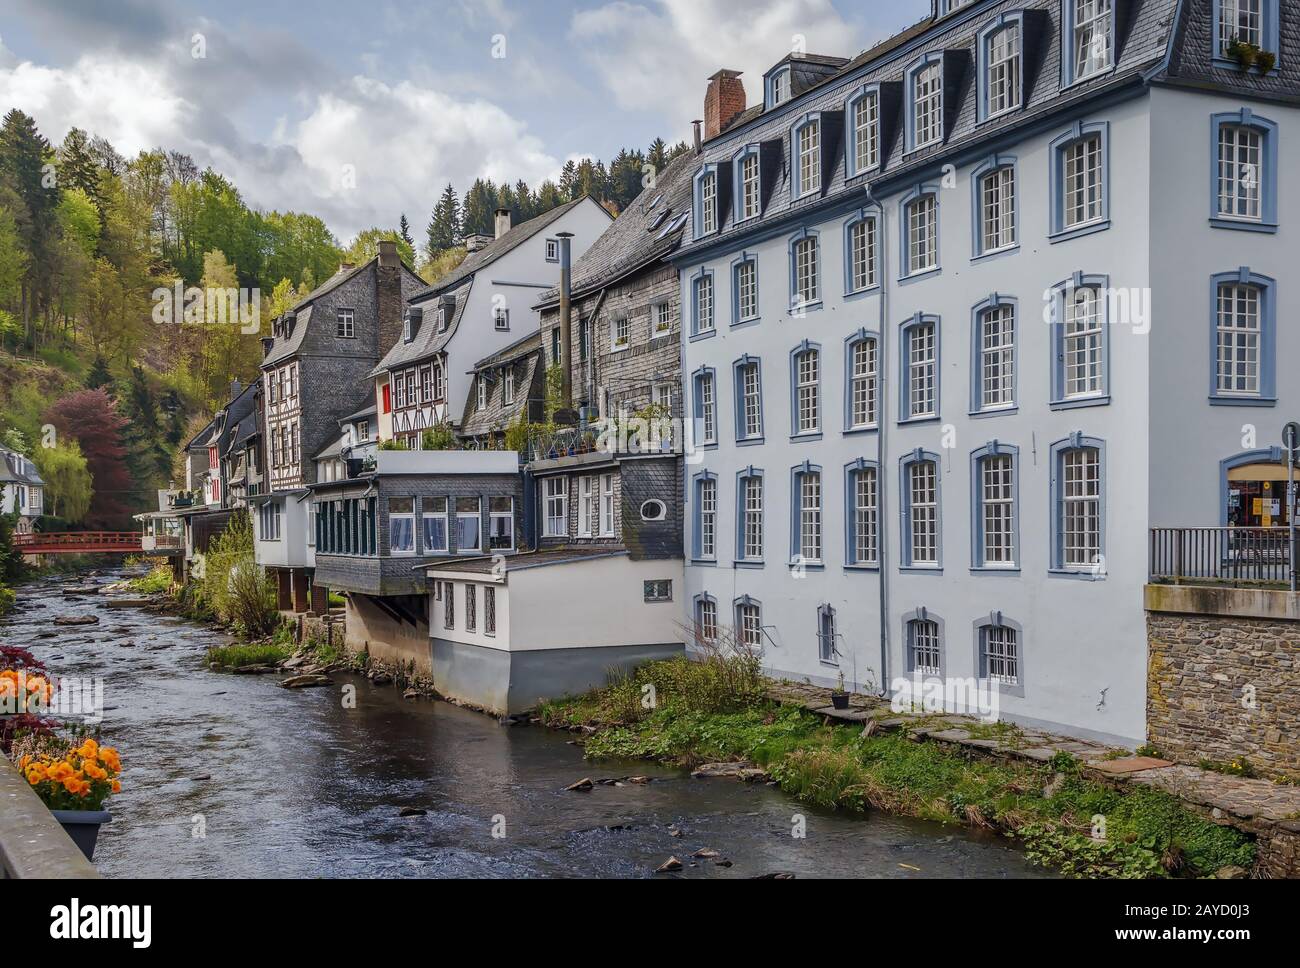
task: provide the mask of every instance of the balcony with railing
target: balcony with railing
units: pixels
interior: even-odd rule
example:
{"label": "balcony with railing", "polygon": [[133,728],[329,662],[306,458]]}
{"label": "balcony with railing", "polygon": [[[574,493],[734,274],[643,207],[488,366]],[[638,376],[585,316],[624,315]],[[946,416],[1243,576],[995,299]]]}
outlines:
{"label": "balcony with railing", "polygon": [[1153,528],[1150,533],[1150,580],[1155,583],[1285,587],[1289,585],[1292,556],[1289,528],[1229,527],[1204,528]]}

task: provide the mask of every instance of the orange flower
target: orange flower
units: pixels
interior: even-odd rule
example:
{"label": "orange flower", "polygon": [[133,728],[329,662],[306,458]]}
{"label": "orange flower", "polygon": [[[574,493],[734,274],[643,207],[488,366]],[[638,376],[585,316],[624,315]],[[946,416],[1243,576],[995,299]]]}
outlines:
{"label": "orange flower", "polygon": [[39,765],[34,765],[26,771],[26,776],[30,785],[35,786],[42,782],[47,778],[45,772]]}
{"label": "orange flower", "polygon": [[99,749],[98,745],[93,739],[87,738],[81,747],[74,751],[85,759],[92,759],[97,756]]}
{"label": "orange flower", "polygon": [[68,776],[62,781],[65,788],[68,792],[77,795],[81,793],[81,786],[84,781],[79,780],[74,776]]}
{"label": "orange flower", "polygon": [[116,794],[121,792],[121,785],[119,781],[115,779],[111,783],[111,791]]}

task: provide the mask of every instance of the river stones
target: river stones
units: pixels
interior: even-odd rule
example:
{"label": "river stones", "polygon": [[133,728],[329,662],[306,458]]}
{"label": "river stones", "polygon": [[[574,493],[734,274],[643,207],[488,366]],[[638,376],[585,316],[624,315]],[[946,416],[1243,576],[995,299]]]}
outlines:
{"label": "river stones", "polygon": [[85,626],[98,624],[100,620],[98,616],[90,615],[86,616],[56,616],[52,623],[57,626]]}
{"label": "river stones", "polygon": [[683,867],[682,863],[676,856],[671,856],[655,870],[655,874],[659,874],[682,871]]}
{"label": "river stones", "polygon": [[594,786],[592,779],[588,778],[584,778],[576,782],[565,788],[566,792],[588,792],[592,790]]}
{"label": "river stones", "polygon": [[332,685],[333,681],[328,676],[315,674],[293,676],[281,681],[279,685],[283,688],[289,689],[314,688]]}
{"label": "river stones", "polygon": [[422,808],[411,807],[407,806],[400,809],[398,816],[402,818],[425,816],[428,811]]}

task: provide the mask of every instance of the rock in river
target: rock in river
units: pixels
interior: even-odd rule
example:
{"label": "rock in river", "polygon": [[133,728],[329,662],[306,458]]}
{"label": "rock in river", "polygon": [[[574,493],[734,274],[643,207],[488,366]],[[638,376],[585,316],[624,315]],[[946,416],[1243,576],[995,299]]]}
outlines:
{"label": "rock in river", "polygon": [[322,687],[331,685],[333,681],[326,675],[301,675],[291,677],[281,681],[279,684],[282,688],[291,689]]}
{"label": "rock in river", "polygon": [[99,624],[99,616],[89,615],[87,616],[57,616],[54,620],[53,624],[59,626],[82,626]]}
{"label": "rock in river", "polygon": [[676,856],[671,856],[655,870],[655,874],[674,872],[682,870],[683,866],[682,862]]}
{"label": "rock in river", "polygon": [[590,778],[585,778],[567,787],[565,791],[573,791],[586,792],[592,790],[594,785]]}

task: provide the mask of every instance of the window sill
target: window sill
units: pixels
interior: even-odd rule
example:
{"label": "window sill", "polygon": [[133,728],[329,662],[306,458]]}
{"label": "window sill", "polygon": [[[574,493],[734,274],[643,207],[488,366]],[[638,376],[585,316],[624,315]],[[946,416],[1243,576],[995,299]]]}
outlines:
{"label": "window sill", "polygon": [[826,566],[824,562],[818,561],[790,561],[786,563],[789,570],[802,569],[806,571],[824,571]]}
{"label": "window sill", "polygon": [[765,560],[741,559],[733,561],[734,568],[739,569],[761,569],[765,568]]}
{"label": "window sill", "polygon": [[1021,575],[1021,567],[1018,565],[1006,566],[984,565],[973,565],[970,570],[971,575],[1006,575],[1017,577]]}
{"label": "window sill", "polygon": [[823,301],[819,299],[814,301],[800,304],[793,304],[787,314],[790,318],[800,318],[812,312],[820,311],[823,307]]}
{"label": "window sill", "polygon": [[717,567],[717,561],[713,558],[692,558],[689,563],[695,567]]}
{"label": "window sill", "polygon": [[976,263],[985,261],[994,260],[1000,257],[1012,255],[1019,252],[1020,248],[1019,242],[996,249],[980,252],[972,256],[971,262]]}
{"label": "window sill", "polygon": [[1072,88],[1097,80],[1115,72],[1117,67],[1117,63],[1113,63],[1106,67],[1095,70],[1082,77],[1073,77],[1063,84],[1061,88],[1062,93]]}
{"label": "window sill", "polygon": [[900,565],[899,568],[900,573],[915,574],[938,575],[943,575],[943,566],[938,564],[929,564],[925,565]]}
{"label": "window sill", "polygon": [[693,334],[688,339],[689,342],[696,342],[711,338],[717,334],[715,329],[708,330]]}
{"label": "window sill", "polygon": [[843,296],[843,301],[851,301],[880,293],[882,288],[878,283],[861,289],[846,291]]}
{"label": "window sill", "polygon": [[702,442],[699,442],[694,445],[696,449],[709,450],[716,450],[720,447],[717,441],[706,441]]}
{"label": "window sill", "polygon": [[844,571],[848,572],[869,573],[878,573],[880,569],[878,564],[867,564],[845,563],[843,566]]}
{"label": "window sill", "polygon": [[1049,243],[1054,244],[1108,230],[1111,226],[1111,221],[1108,217],[1107,218],[1066,229],[1058,229],[1049,234]]}
{"label": "window sill", "polygon": [[1050,568],[1048,574],[1052,577],[1074,580],[1092,582],[1098,582],[1105,581],[1106,577],[1105,573],[1097,574],[1090,570],[1084,571],[1072,569],[1058,568]]}
{"label": "window sill", "polygon": [[612,346],[610,352],[611,354],[624,352],[631,348],[629,343],[623,343],[625,344]]}
{"label": "window sill", "polygon": [[940,421],[940,416],[936,414],[931,415],[925,415],[913,417],[901,418],[897,420],[897,425],[902,426],[931,423]]}
{"label": "window sill", "polygon": [[734,444],[738,447],[742,447],[761,445],[765,443],[765,438],[762,436],[758,436],[754,437],[750,437],[737,439]]}
{"label": "window sill", "polygon": [[929,269],[919,270],[899,277],[898,281],[900,285],[905,285],[940,275],[943,272],[941,267],[937,266]]}
{"label": "window sill", "polygon": [[842,432],[842,436],[852,436],[875,433],[879,433],[879,426],[874,424],[866,426],[845,428]]}
{"label": "window sill", "polygon": [[1108,406],[1111,402],[1111,396],[1107,394],[1074,399],[1056,400],[1049,403],[1049,410],[1059,411],[1100,406]]}
{"label": "window sill", "polygon": [[1276,222],[1255,221],[1213,216],[1209,220],[1211,228],[1259,233],[1276,234],[1279,227]]}
{"label": "window sill", "polygon": [[1262,407],[1271,408],[1277,405],[1277,397],[1249,396],[1222,396],[1212,395],[1208,398],[1210,406],[1237,407]]}
{"label": "window sill", "polygon": [[734,329],[756,324],[761,322],[761,317],[757,316],[739,320],[734,320],[729,326]]}
{"label": "window sill", "polygon": [[823,433],[819,431],[814,432],[808,432],[793,434],[789,437],[790,442],[796,443],[820,441],[823,437]]}
{"label": "window sill", "polygon": [[984,409],[977,409],[968,411],[968,416],[973,419],[983,419],[1016,414],[1019,409],[1018,404],[1008,405],[1010,406],[996,407],[992,407]]}

